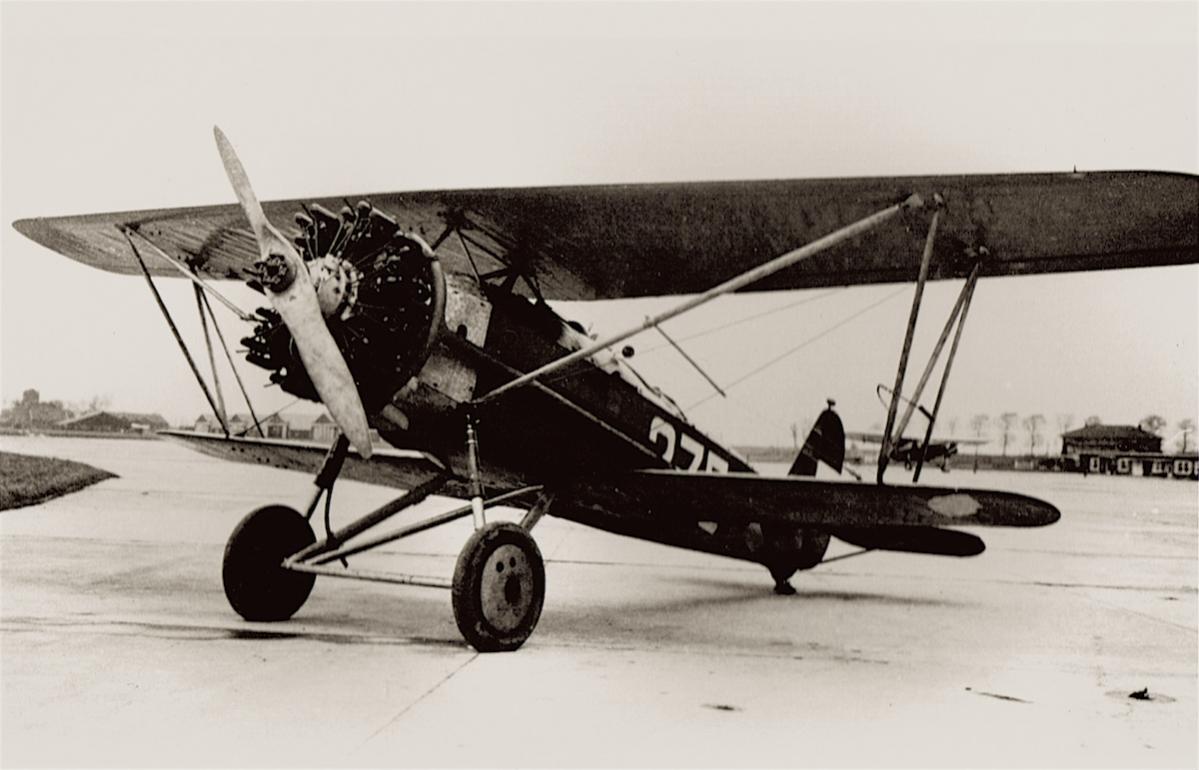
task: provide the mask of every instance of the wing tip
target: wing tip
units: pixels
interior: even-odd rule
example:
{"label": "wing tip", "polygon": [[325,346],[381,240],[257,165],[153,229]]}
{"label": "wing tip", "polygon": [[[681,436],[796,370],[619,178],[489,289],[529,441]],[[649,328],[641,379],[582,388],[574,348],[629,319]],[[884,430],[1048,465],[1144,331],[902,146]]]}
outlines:
{"label": "wing tip", "polygon": [[12,224],[13,228],[23,235],[33,240],[36,240],[35,233],[39,231],[42,220],[35,218],[16,219]]}
{"label": "wing tip", "polygon": [[12,224],[13,228],[19,233],[35,243],[55,251],[62,251],[54,245],[63,235],[60,229],[55,227],[53,219],[36,217],[16,220]]}

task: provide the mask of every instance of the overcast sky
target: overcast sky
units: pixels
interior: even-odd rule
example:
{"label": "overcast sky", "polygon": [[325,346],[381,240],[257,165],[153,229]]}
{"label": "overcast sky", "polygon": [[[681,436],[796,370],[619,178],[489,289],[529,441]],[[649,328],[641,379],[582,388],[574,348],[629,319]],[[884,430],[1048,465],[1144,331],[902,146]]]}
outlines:
{"label": "overcast sky", "polygon": [[[3,4],[2,249],[0,253],[0,395],[7,404],[28,387],[69,402],[105,395],[115,409],[160,412],[173,421],[193,420],[206,405],[142,281],[85,268],[29,242],[11,228],[12,220],[29,216],[234,202],[212,142],[211,125],[220,123],[238,148],[262,198],[435,188],[796,177],[1119,169],[1199,170],[1199,16],[1196,3],[668,4],[366,4],[24,4]],[[1197,413],[1199,269],[1186,267],[981,281],[943,410],[963,434],[973,413],[1043,413],[1053,429],[1059,414],[1130,423],[1157,412],[1174,424]],[[892,381],[912,287],[870,287],[728,298],[667,325],[677,339],[772,308],[795,307],[687,342],[687,350],[725,384],[854,317],[773,366],[689,410],[695,420],[730,442],[790,443],[789,424],[813,418],[831,395],[849,428],[867,429],[885,417],[874,386]],[[701,377],[648,336],[633,363],[688,407],[712,393]],[[598,332],[614,331],[666,305],[659,300],[564,306]],[[929,289],[913,365],[920,367],[959,286],[939,283]],[[181,281],[160,282],[190,341],[200,341],[189,287]],[[253,397],[264,411],[291,402],[246,364]],[[255,296],[235,286],[229,292],[250,307]]]}

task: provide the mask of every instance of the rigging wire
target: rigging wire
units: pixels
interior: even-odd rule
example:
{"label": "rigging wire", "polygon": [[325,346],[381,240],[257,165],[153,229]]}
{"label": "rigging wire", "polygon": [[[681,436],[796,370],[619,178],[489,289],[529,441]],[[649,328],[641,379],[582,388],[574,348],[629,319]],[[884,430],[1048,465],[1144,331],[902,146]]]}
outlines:
{"label": "rigging wire", "polygon": [[[901,295],[907,288],[902,287],[879,300],[865,307],[830,327],[804,340],[797,345],[791,348],[724,386],[726,391],[767,369],[868,312]],[[689,411],[713,399],[715,394],[711,394],[686,407]]]}
{"label": "rigging wire", "polygon": [[[282,412],[290,408],[298,403],[303,399],[296,397],[289,403],[268,415],[260,420],[259,424],[264,423],[279,415]],[[243,438],[248,436],[250,430],[257,426],[252,425],[247,427],[242,431],[232,435],[239,438]]]}
{"label": "rigging wire", "polygon": [[[686,342],[706,336],[764,317],[778,313],[828,297],[843,291],[850,287],[838,287],[818,295],[806,297],[790,303],[746,316],[730,322],[711,327],[678,339],[677,342]],[[583,367],[572,370],[567,370],[563,374],[544,380],[544,384],[549,385],[574,377],[589,370]],[[642,356],[671,347],[669,343],[664,343],[643,350],[637,351],[637,355]],[[639,379],[648,387],[661,395],[665,395],[657,387],[649,385],[640,374],[633,370]],[[617,357],[618,363],[627,367],[633,369],[630,363]]]}
{"label": "rigging wire", "polygon": [[[778,307],[752,314],[731,322],[722,324],[679,338],[677,342],[686,342],[706,336],[764,317],[778,313],[828,297],[843,291],[849,287],[839,287],[815,296],[805,297],[797,301]],[[668,348],[669,344],[660,344],[638,352],[639,356]]]}

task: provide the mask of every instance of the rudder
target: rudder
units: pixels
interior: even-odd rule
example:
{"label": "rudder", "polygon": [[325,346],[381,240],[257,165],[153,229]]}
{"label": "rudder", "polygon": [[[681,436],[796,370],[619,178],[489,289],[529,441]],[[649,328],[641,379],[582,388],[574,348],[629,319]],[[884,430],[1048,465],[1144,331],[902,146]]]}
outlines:
{"label": "rudder", "polygon": [[827,408],[821,413],[789,471],[789,475],[804,476],[815,476],[819,460],[823,462],[840,474],[843,468],[845,453],[845,434],[841,420],[833,410],[835,402],[829,398]]}

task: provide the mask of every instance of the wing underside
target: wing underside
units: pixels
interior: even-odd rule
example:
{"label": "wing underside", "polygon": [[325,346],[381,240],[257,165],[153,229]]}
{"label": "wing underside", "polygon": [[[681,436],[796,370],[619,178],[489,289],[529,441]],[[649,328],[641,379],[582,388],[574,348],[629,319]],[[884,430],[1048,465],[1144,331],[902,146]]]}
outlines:
{"label": "wing underside", "polygon": [[[157,435],[176,441],[207,455],[226,460],[314,474],[320,467],[330,447],[316,442],[250,437],[227,437],[223,435],[180,431],[159,431]],[[403,489],[410,489],[444,471],[444,465],[431,455],[417,451],[381,448],[365,461],[353,450],[347,455],[340,477],[356,481]],[[440,493],[452,496],[469,496],[469,486],[462,480],[452,477]]]}
{"label": "wing underside", "polygon": [[1042,500],[1014,493],[985,490],[818,481],[799,477],[766,477],[750,473],[716,474],[644,469],[613,478],[581,479],[569,487],[566,497],[581,506],[638,516],[665,523],[704,521],[736,523],[774,523],[834,531],[843,527],[858,531],[969,526],[1037,527],[1055,523],[1061,516],[1056,507]]}
{"label": "wing underside", "polygon": [[[439,245],[438,254],[449,271],[470,272],[472,258],[480,272],[510,268],[533,279],[546,299],[574,300],[695,293],[917,193],[929,200],[940,193],[946,205],[929,278],[941,279],[967,276],[980,247],[986,247],[980,275],[1011,275],[1193,263],[1199,260],[1199,176],[1153,172],[1100,172],[1085,174],[1029,174],[764,181],[386,193],[264,203],[267,216],[290,238],[300,231],[293,218],[312,202],[332,211],[364,198],[406,228]],[[15,227],[31,239],[71,258],[112,272],[138,274],[123,228],[134,230],[172,257],[211,278],[244,279],[258,252],[241,210],[231,205],[20,220]],[[774,290],[915,280],[930,212],[926,207],[754,284],[748,290]],[[148,267],[158,275],[179,275],[177,268],[148,248],[142,248]]]}

